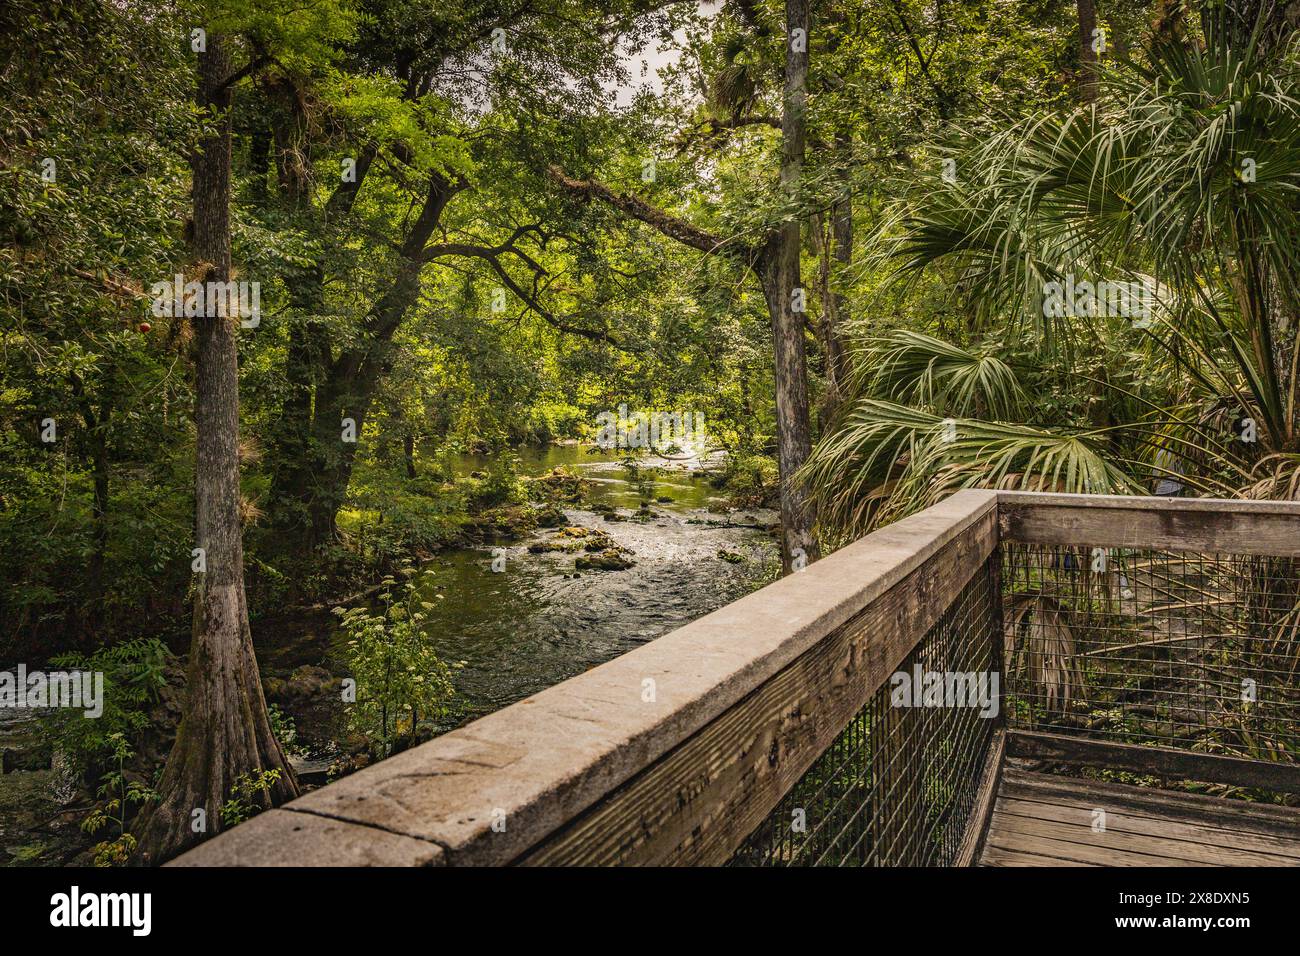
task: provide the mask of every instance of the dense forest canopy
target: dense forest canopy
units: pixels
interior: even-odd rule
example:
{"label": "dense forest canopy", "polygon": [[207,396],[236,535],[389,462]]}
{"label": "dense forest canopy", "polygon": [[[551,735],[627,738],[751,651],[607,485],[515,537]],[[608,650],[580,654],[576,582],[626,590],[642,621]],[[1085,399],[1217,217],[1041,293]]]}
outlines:
{"label": "dense forest canopy", "polygon": [[[1294,3],[1064,0],[687,0],[209,0],[10,0],[0,18],[0,659],[37,661],[162,639],[189,658],[185,722],[120,857],[158,861],[199,838],[186,824],[193,806],[221,804],[255,773],[250,803],[265,807],[299,792],[258,681],[259,621],[287,607],[323,606],[478,532],[503,509],[525,505],[513,450],[557,441],[596,442],[602,415],[618,410],[698,411],[730,492],[777,507],[782,567],[795,570],[853,536],[965,487],[1292,498],[1300,495],[1297,262],[1300,135]],[[473,452],[493,462],[471,477],[457,472],[456,458]],[[121,743],[102,739],[87,764],[101,770]]]}

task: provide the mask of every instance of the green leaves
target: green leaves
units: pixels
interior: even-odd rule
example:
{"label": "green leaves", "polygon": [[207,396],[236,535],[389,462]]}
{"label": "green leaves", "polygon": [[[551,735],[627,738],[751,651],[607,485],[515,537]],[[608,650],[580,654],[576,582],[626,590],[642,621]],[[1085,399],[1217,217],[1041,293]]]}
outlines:
{"label": "green leaves", "polygon": [[359,146],[370,142],[382,150],[399,149],[407,166],[417,173],[436,172],[448,179],[471,178],[477,165],[463,136],[442,130],[457,130],[460,125],[453,105],[444,98],[432,93],[412,100],[398,80],[384,76],[350,73],[334,69],[327,74],[319,88],[322,99],[329,104],[339,120],[347,124],[352,141]]}
{"label": "green leaves", "polygon": [[1067,432],[964,418],[948,418],[909,406],[868,398],[858,402],[840,427],[816,445],[802,475],[817,494],[823,522],[831,529],[855,534],[928,506],[959,489],[975,487],[1089,493],[1135,493],[1138,484],[1107,456],[1103,431]]}
{"label": "green leaves", "polygon": [[292,72],[306,72],[333,61],[338,57],[341,44],[355,37],[356,27],[353,4],[346,0],[198,0],[193,9],[193,25],[214,33],[244,38],[248,44],[250,58],[274,61],[280,68]]}
{"label": "green leaves", "polygon": [[[1259,454],[1291,452],[1299,432],[1300,384],[1291,372],[1300,346],[1291,325],[1297,302],[1293,281],[1300,268],[1300,88],[1295,46],[1265,46],[1219,31],[1205,44],[1156,44],[1144,59],[1106,71],[1102,97],[1092,106],[1041,112],[990,136],[974,121],[947,147],[954,175],[940,176],[940,165],[913,184],[882,227],[882,263],[909,292],[925,277],[946,290],[962,321],[963,338],[982,342],[970,349],[918,332],[899,331],[871,338],[859,353],[858,405],[816,451],[807,472],[826,502],[828,521],[856,528],[879,515],[919,506],[950,489],[975,483],[1078,491],[1139,490],[1157,465],[1196,489],[1234,494],[1252,474],[1249,494],[1291,491],[1290,469],[1277,457],[1266,474],[1252,471]],[[1137,283],[1155,293],[1140,321],[1097,308],[1050,310],[1043,307],[1048,282]],[[1234,409],[1257,426],[1258,443],[1239,442],[1196,409]],[[1091,393],[1089,404],[1068,415],[1043,400],[1055,377]],[[1036,355],[1043,373],[1012,370],[1011,355]],[[955,416],[947,441],[936,440],[942,415]]]}
{"label": "green leaves", "polygon": [[414,740],[419,720],[434,720],[446,713],[455,693],[452,681],[452,668],[438,656],[429,635],[421,627],[427,616],[421,609],[430,605],[421,599],[415,583],[408,581],[400,586],[396,600],[389,592],[379,596],[383,606],[377,613],[366,608],[334,609],[346,637],[344,656],[350,676],[356,681],[356,702],[349,705],[348,720],[354,730],[367,736],[377,757],[388,756],[399,737]]}
{"label": "green leaves", "polygon": [[911,403],[948,414],[1009,420],[1024,409],[1028,399],[1010,365],[987,347],[976,350],[964,349],[923,333],[898,328],[871,340],[856,354],[855,367],[859,387],[871,394],[902,403]]}

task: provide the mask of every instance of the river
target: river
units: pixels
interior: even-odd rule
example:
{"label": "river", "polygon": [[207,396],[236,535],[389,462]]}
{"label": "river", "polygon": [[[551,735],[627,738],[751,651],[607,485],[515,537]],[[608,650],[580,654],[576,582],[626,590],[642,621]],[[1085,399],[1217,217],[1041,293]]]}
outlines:
{"label": "river", "polygon": [[[634,551],[635,565],[627,570],[574,573],[574,553],[531,553],[528,547],[555,535],[549,530],[504,548],[504,571],[492,571],[493,548],[455,550],[439,555],[419,576],[424,593],[437,598],[427,633],[444,660],[467,662],[456,678],[461,721],[488,713],[602,663],[748,593],[772,576],[778,559],[774,538],[762,528],[778,520],[773,511],[759,510],[725,513],[726,499],[709,484],[696,462],[660,461],[651,486],[637,487],[619,462],[574,445],[560,445],[520,452],[520,473],[537,476],[562,465],[592,482],[592,491],[583,507],[565,507],[568,524],[607,532],[617,546]],[[649,519],[611,520],[587,506],[609,506],[631,517],[648,489],[654,501]],[[456,464],[464,474],[485,467],[488,460],[467,455]]]}

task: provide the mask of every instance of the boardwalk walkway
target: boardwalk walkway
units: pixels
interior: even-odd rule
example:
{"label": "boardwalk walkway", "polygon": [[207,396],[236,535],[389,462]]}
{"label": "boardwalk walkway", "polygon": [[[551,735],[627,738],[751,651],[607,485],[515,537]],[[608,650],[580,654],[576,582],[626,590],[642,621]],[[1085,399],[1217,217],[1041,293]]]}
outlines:
{"label": "boardwalk walkway", "polygon": [[980,862],[986,866],[1300,866],[1300,810],[1014,770],[1008,767],[1003,775]]}

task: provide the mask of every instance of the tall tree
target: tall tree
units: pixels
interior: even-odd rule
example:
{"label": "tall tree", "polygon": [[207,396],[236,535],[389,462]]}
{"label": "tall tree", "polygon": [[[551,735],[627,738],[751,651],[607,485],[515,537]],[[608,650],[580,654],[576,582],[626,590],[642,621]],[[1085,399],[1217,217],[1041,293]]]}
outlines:
{"label": "tall tree", "polygon": [[763,248],[759,261],[759,272],[772,323],[775,370],[775,394],[783,542],[783,568],[788,571],[801,558],[812,561],[819,555],[814,530],[816,512],[804,486],[794,477],[808,457],[811,445],[806,355],[804,337],[804,314],[808,297],[802,283],[800,265],[801,240],[800,193],[807,133],[807,89],[810,42],[810,20],[807,0],[786,0],[786,25],[780,185],[787,216]]}
{"label": "tall tree", "polygon": [[[147,809],[137,829],[139,863],[159,863],[221,827],[221,808],[243,775],[276,772],[279,777],[254,796],[267,807],[298,795],[297,780],[272,730],[253,647],[245,592],[239,475],[239,385],[236,328],[240,318],[223,310],[194,318],[196,379],[195,406],[196,446],[195,529],[202,560],[198,573],[187,678],[188,693],[184,714],[159,787],[159,802]],[[212,128],[191,157],[193,209],[193,251],[199,282],[230,282],[232,271],[230,213],[232,88],[238,77],[232,71],[225,36],[212,32],[198,56],[197,106],[208,115]],[[205,827],[194,827],[195,811],[201,811]]]}

